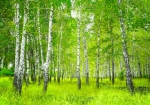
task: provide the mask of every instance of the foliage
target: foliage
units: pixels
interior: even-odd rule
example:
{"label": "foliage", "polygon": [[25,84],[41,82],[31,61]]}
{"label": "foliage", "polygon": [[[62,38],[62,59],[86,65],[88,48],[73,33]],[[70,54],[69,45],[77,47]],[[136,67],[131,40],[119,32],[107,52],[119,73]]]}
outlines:
{"label": "foliage", "polygon": [[123,81],[125,76],[123,75],[125,75],[124,72],[126,71],[122,70],[119,72],[118,78]]}
{"label": "foliage", "polygon": [[[52,34],[52,45],[54,56],[53,61],[56,70],[58,68],[59,54],[61,55],[60,60],[60,69],[63,69],[67,75],[67,77],[74,75],[76,71],[77,32],[77,16],[72,16],[73,13],[77,15],[80,13],[81,15],[80,21],[81,23],[81,30],[80,34],[81,38],[81,48],[80,52],[81,62],[81,75],[85,76],[84,71],[84,62],[85,62],[83,50],[83,43],[82,39],[84,34],[86,38],[88,54],[89,64],[89,73],[91,77],[95,74],[97,51],[97,35],[100,34],[100,73],[103,73],[104,77],[109,77],[108,72],[109,69],[112,68],[112,64],[108,65],[108,61],[112,61],[114,58],[115,76],[122,81],[124,81],[125,75],[125,71],[119,71],[120,62],[123,62],[122,55],[122,38],[120,34],[119,14],[118,0],[57,0],[29,0],[29,7],[28,22],[25,28],[29,37],[29,42],[26,46],[25,59],[26,61],[26,54],[30,55],[29,56],[29,62],[31,67],[29,67],[29,75],[33,74],[41,65],[41,51],[43,51],[44,60],[46,59],[48,26],[50,8],[53,4],[54,10]],[[148,0],[122,0],[123,2],[121,6],[122,11],[126,29],[127,39],[126,38],[127,45],[126,47],[128,51],[132,73],[137,74],[135,77],[139,75],[139,71],[137,63],[140,63],[142,69],[142,73],[143,77],[149,77],[150,65],[150,32],[150,1]],[[12,1],[4,0],[0,2],[0,9],[1,7],[0,16],[0,64],[4,64],[5,68],[10,62],[14,63],[15,59],[14,55],[15,51],[15,25],[14,21],[15,15],[15,4],[17,1],[20,5],[20,19],[19,23],[20,45],[23,28],[23,20],[24,12],[25,0],[14,0]],[[88,104],[88,100],[93,99],[89,97],[75,95],[71,94],[67,94],[64,98],[66,98],[67,102],[62,104],[76,104],[72,100],[78,101],[79,103]],[[0,72],[0,76],[13,76],[13,70],[4,68]],[[40,14],[39,19],[39,23],[37,23],[37,13],[38,8]],[[54,71],[52,71],[51,76],[54,77]],[[39,40],[39,34],[41,34],[41,38]],[[61,38],[61,30],[62,32],[62,41]],[[101,102],[105,103],[105,99]],[[54,101],[53,96],[51,101]],[[41,41],[42,46],[39,45]],[[61,50],[59,45],[59,44],[61,44]],[[123,65],[123,70],[125,66],[123,63]],[[39,31],[39,27],[40,25],[40,33]],[[24,66],[27,66],[26,62]],[[31,69],[35,68],[35,71]],[[22,102],[17,104],[23,104]],[[92,104],[98,104],[97,102]],[[41,94],[40,94],[38,98],[39,99]],[[63,98],[60,96],[59,98]],[[18,98],[22,100],[24,99]],[[62,100],[60,99],[60,103]],[[57,70],[56,73],[57,76]]]}
{"label": "foliage", "polygon": [[15,68],[6,69],[8,68],[2,68],[0,71],[0,77],[3,76],[14,76],[14,72],[13,69]]}

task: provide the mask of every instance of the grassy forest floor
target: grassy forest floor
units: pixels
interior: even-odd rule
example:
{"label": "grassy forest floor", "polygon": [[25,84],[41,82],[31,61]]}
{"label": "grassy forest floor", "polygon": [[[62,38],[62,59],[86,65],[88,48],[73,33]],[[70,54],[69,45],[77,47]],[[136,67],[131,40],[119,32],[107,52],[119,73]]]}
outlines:
{"label": "grassy forest floor", "polygon": [[115,85],[111,85],[111,83],[109,80],[105,79],[104,80],[100,82],[100,88],[98,89],[96,88],[94,79],[90,79],[90,85],[86,87],[84,80],[82,80],[82,89],[80,90],[77,89],[77,83],[75,78],[71,82],[69,78],[62,81],[61,82],[59,86],[58,83],[53,82],[49,83],[48,87],[48,91],[44,94],[42,91],[43,85],[42,83],[39,87],[37,83],[33,84],[30,84],[27,88],[25,84],[23,84],[22,95],[20,96],[16,94],[14,94],[14,90],[12,86],[13,77],[0,77],[0,105],[150,105],[150,81],[149,83],[147,79],[134,79],[135,91],[136,92],[132,95],[130,94],[125,87],[125,81],[121,81],[117,79],[116,80]]}

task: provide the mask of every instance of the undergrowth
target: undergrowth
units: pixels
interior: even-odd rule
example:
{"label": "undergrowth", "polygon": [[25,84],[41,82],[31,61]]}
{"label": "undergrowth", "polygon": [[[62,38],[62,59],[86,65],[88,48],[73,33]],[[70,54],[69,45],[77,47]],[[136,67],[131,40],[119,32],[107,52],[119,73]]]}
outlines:
{"label": "undergrowth", "polygon": [[[42,83],[39,87],[37,83],[33,84],[30,84],[27,88],[25,84],[23,84],[22,95],[20,96],[14,93],[14,90],[12,84],[13,78],[9,77],[1,77],[0,80],[0,105],[149,105],[150,103],[150,94],[147,90],[144,94],[136,90],[134,95],[131,95],[127,90],[125,86],[125,81],[120,81],[116,79],[116,81],[115,85],[111,85],[111,83],[109,80],[105,79],[104,80],[100,82],[100,88],[98,89],[96,88],[94,79],[91,79],[90,84],[89,86],[86,86],[84,81],[83,81],[81,90],[77,90],[77,83],[75,79],[73,81],[67,80],[67,79],[61,82],[59,86],[57,82],[52,82],[48,84],[48,90],[45,94],[42,92],[43,88],[43,84]],[[149,87],[150,85],[146,79],[135,79],[134,81],[135,89],[139,87]]]}

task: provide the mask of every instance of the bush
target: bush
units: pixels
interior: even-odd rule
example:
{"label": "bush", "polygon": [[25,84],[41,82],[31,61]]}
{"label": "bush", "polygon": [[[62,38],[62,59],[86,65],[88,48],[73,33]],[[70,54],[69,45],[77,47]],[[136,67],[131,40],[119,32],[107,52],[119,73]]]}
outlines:
{"label": "bush", "polygon": [[124,70],[123,70],[119,72],[118,78],[122,81],[124,80]]}
{"label": "bush", "polygon": [[0,76],[13,76],[14,75],[13,68],[9,69],[5,68],[2,68],[0,71]]}

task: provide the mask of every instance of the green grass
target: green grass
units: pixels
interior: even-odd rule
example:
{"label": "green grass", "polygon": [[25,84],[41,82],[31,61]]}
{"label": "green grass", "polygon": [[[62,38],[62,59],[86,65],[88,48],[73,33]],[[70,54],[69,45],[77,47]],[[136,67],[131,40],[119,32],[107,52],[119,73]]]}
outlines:
{"label": "green grass", "polygon": [[[143,93],[136,91],[134,95],[132,95],[128,92],[126,88],[118,88],[121,87],[125,87],[125,81],[119,81],[119,79],[116,79],[116,83],[112,86],[110,81],[106,79],[102,81],[100,85],[101,85],[99,89],[95,88],[95,83],[94,79],[91,79],[90,84],[89,86],[86,86],[84,81],[82,81],[82,89],[78,91],[77,86],[76,79],[75,79],[71,82],[72,81],[65,79],[67,80],[62,81],[59,86],[58,84],[53,82],[49,83],[47,92],[45,95],[42,91],[43,87],[43,83],[39,86],[36,84],[30,84],[27,88],[23,83],[22,95],[20,96],[16,94],[14,94],[14,91],[12,85],[12,79],[14,78],[6,77],[1,77],[0,80],[0,105],[150,105],[150,93],[147,91]],[[141,87],[145,86],[149,88],[150,84],[147,80],[148,79],[135,79],[134,82],[135,87]]]}

